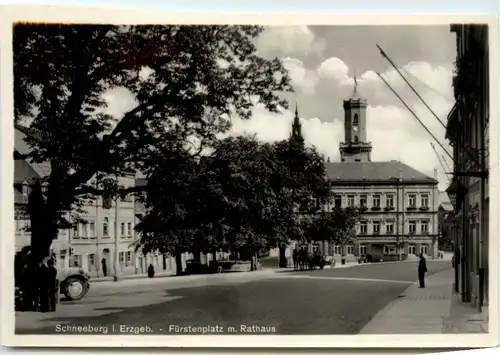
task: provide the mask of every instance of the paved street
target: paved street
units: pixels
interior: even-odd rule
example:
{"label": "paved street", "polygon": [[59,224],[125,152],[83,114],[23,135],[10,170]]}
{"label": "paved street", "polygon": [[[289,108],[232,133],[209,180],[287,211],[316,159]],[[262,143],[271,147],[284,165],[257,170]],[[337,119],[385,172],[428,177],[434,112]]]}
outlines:
{"label": "paved street", "polygon": [[[310,272],[276,272],[269,271],[189,277],[161,278],[150,280],[129,280],[114,284],[105,283],[93,285],[88,295],[83,301],[61,304],[56,313],[49,314],[33,313],[17,314],[16,329],[18,334],[47,334],[62,333],[83,334],[96,333],[183,334],[195,334],[200,332],[225,334],[229,332],[242,333],[295,334],[357,334],[372,318],[379,311],[405,291],[416,279],[416,262],[392,263],[364,265],[345,268],[318,270]],[[448,261],[428,261],[429,275],[452,267]],[[63,325],[93,327],[65,329]]]}

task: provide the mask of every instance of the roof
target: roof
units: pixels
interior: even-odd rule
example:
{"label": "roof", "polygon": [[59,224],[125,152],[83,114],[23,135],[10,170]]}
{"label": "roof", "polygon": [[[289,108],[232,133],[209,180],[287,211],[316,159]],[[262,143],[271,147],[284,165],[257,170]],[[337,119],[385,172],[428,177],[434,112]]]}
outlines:
{"label": "roof", "polygon": [[437,184],[438,181],[424,174],[405,164],[398,161],[391,161],[387,162],[333,162],[326,163],[327,174],[330,180],[341,182],[390,182],[402,176],[403,182],[410,183],[424,183]]}
{"label": "roof", "polygon": [[[36,133],[30,132],[29,128],[21,126],[16,124],[14,128],[14,150],[21,154],[28,154],[32,150],[30,146],[24,140],[28,135],[33,134],[36,138]],[[46,176],[50,175],[51,170],[49,162],[43,163],[33,163],[29,163],[39,176]]]}
{"label": "roof", "polygon": [[14,163],[14,182],[17,183],[21,183],[25,181],[29,182],[33,179],[39,179],[40,175],[35,171],[31,164],[30,164],[24,160],[15,160]]}

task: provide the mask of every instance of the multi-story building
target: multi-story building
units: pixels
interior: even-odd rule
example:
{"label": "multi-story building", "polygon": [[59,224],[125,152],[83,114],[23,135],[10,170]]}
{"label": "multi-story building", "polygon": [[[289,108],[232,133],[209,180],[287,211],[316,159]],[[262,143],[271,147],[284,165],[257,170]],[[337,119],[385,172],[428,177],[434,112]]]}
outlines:
{"label": "multi-story building", "polygon": [[[111,201],[103,201],[102,197],[97,198],[82,207],[82,213],[78,214],[82,222],[77,224],[70,230],[60,229],[57,237],[51,245],[52,252],[56,254],[59,267],[75,266],[84,268],[93,277],[98,277],[115,275],[114,264],[115,259],[118,260],[118,274],[132,274],[138,272],[136,265],[136,258],[132,244],[135,240],[134,226],[136,222],[134,197],[127,196],[122,199]],[[26,229],[29,225],[29,217],[26,212],[26,208],[31,185],[34,181],[50,174],[50,165],[30,163],[19,156],[27,153],[31,150],[24,140],[27,134],[31,134],[27,128],[15,126],[15,170],[14,191],[15,197],[16,251],[30,244],[30,233]],[[135,174],[131,173],[119,177],[118,182],[121,186],[132,187],[135,183]],[[67,213],[68,220],[75,216],[76,212]]]}
{"label": "multi-story building", "polygon": [[395,260],[406,257],[415,259],[421,253],[430,259],[437,255],[437,239],[438,227],[437,212],[439,197],[437,187],[438,181],[398,161],[378,162],[371,162],[372,143],[368,141],[367,118],[366,112],[367,101],[359,96],[355,88],[352,97],[344,101],[345,121],[345,142],[340,143],[341,162],[326,162],[327,174],[333,186],[335,196],[334,205],[342,207],[359,207],[361,218],[356,231],[357,236],[350,245],[340,246],[327,241],[315,244],[325,253],[337,259],[355,260],[370,254],[374,260]]}
{"label": "multi-story building", "polygon": [[472,303],[479,308],[488,304],[489,229],[489,188],[488,183],[489,161],[489,50],[487,25],[451,25],[451,31],[456,33],[457,59],[453,84],[456,103],[448,116],[446,137],[453,147],[454,177],[447,191],[455,209],[455,224],[453,229],[455,233],[455,291],[461,295],[462,301]]}

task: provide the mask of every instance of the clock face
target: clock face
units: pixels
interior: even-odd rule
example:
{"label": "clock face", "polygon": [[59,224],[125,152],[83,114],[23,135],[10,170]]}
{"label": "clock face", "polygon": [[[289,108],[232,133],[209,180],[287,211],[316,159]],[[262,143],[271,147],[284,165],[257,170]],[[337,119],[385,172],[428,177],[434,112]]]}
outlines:
{"label": "clock face", "polygon": [[353,128],[355,132],[356,131],[357,133],[358,129],[358,126],[354,126]]}

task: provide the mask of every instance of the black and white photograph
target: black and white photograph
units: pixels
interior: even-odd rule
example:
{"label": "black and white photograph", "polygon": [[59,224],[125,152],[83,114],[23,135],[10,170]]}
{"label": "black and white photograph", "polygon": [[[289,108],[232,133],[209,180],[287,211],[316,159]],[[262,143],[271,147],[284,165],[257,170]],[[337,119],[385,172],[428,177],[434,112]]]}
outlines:
{"label": "black and white photograph", "polygon": [[[498,140],[498,110],[492,107],[492,69],[495,74],[494,90],[498,90],[498,62],[492,63],[492,51],[498,52],[497,24],[487,17],[466,21],[390,23],[295,24],[284,21],[213,23],[177,23],[170,15],[163,23],[142,21],[102,21],[95,11],[95,22],[74,20],[46,21],[11,21],[2,50],[10,50],[11,92],[2,92],[3,126],[10,125],[12,132],[1,145],[13,171],[9,177],[3,167],[2,187],[9,212],[2,215],[3,255],[10,255],[1,272],[12,288],[2,287],[2,313],[12,312],[12,333],[18,345],[43,335],[71,346],[98,334],[101,344],[113,336],[139,337],[146,344],[149,337],[172,337],[188,346],[188,337],[227,338],[254,335],[277,336],[358,336],[350,340],[352,348],[366,335],[419,336],[424,343],[451,336],[492,345],[498,342],[498,255],[497,186],[497,152],[490,153],[490,138]],[[304,337],[304,345],[316,346]]]}

